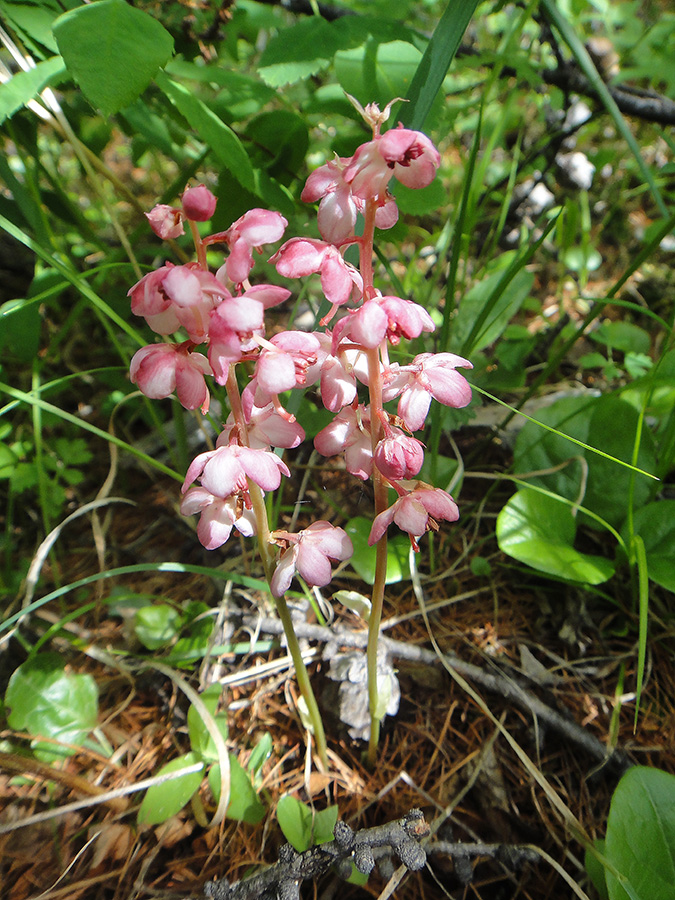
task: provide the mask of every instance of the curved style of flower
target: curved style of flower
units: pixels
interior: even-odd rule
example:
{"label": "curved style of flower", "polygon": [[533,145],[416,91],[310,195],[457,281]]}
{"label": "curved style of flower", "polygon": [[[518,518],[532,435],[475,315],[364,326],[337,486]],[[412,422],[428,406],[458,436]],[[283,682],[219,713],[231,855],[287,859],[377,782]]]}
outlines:
{"label": "curved style of flower", "polygon": [[381,539],[390,525],[394,523],[403,531],[408,533],[414,550],[419,550],[417,539],[430,529],[438,530],[438,520],[456,521],[459,517],[459,511],[457,505],[451,496],[444,491],[421,482],[417,482],[415,488],[401,496],[388,508],[375,518],[368,541],[371,546]]}
{"label": "curved style of flower", "polygon": [[282,553],[271,581],[270,588],[275,597],[280,597],[287,591],[296,573],[311,586],[323,587],[330,583],[332,576],[331,562],[348,560],[353,553],[353,546],[349,537],[342,528],[336,527],[323,520],[318,520],[296,535],[281,531],[273,532],[271,536],[276,542],[290,545]]}

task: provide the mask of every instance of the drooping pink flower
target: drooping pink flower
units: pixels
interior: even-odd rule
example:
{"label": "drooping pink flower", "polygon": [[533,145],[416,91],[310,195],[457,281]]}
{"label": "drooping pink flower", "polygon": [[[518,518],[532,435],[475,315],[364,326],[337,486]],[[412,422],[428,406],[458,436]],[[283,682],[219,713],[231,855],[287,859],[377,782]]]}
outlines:
{"label": "drooping pink flower", "polygon": [[[246,401],[251,399],[249,395],[242,398],[248,434],[248,444],[251,448],[268,450],[272,447],[292,449],[300,445],[305,439],[305,431],[297,421],[290,421],[279,413],[271,402],[263,407],[259,407]],[[236,427],[232,413],[228,418],[223,431],[217,440],[219,444],[227,443]]]}
{"label": "drooping pink flower", "polygon": [[255,517],[252,510],[242,505],[237,496],[220,497],[213,494],[203,487],[194,486],[187,491],[181,503],[180,510],[183,515],[188,516],[201,513],[197,529],[199,542],[208,550],[216,549],[224,544],[229,537],[233,526],[244,536],[251,536],[256,534]]}
{"label": "drooping pink flower", "polygon": [[320,233],[324,240],[333,244],[338,244],[353,236],[357,215],[357,207],[352,195],[350,186],[344,181],[343,173],[350,159],[336,157],[311,173],[301,194],[302,201],[311,203],[320,200],[317,220]]}
{"label": "drooping pink flower", "polygon": [[205,239],[204,244],[223,242],[228,243],[230,254],[225,264],[225,269],[228,279],[235,284],[241,284],[247,279],[254,264],[252,250],[261,251],[262,246],[280,240],[288,223],[286,219],[278,212],[257,208],[248,211],[231,225],[227,231],[215,234]]}
{"label": "drooping pink flower", "polygon": [[398,413],[410,431],[416,431],[424,425],[432,397],[444,405],[457,408],[465,407],[471,400],[471,387],[464,377],[455,370],[459,367],[472,369],[472,364],[467,360],[453,353],[424,353],[415,357],[411,365],[398,368],[391,366],[385,376],[385,388],[383,394],[385,402],[399,396]]}
{"label": "drooping pink flower", "polygon": [[373,463],[370,427],[370,415],[367,407],[361,405],[355,410],[349,406],[340,411],[329,425],[325,426],[315,437],[314,446],[321,455],[328,457],[344,453],[345,465],[348,472],[365,481],[371,476]]}
{"label": "drooping pink flower", "polygon": [[360,273],[352,266],[344,260],[338,249],[331,244],[319,240],[304,238],[291,238],[270,259],[282,276],[292,278],[303,277],[315,273],[320,273],[322,289],[327,299],[334,307],[360,298],[363,290],[363,283]]}
{"label": "drooping pink flower", "polygon": [[419,337],[422,332],[432,332],[436,329],[433,320],[424,307],[411,301],[390,295],[379,298],[379,302],[388,317],[387,338],[393,344],[398,344],[401,336],[409,340]]}
{"label": "drooping pink flower", "polygon": [[384,195],[391,176],[410,188],[422,188],[431,183],[440,165],[440,155],[430,140],[422,133],[399,126],[364,144],[358,148],[344,174],[344,179],[351,187],[353,196],[366,200]]}
{"label": "drooping pink flower", "polygon": [[184,230],[182,222],[182,214],[181,210],[164,204],[157,204],[150,212],[145,214],[154,233],[163,240],[167,240],[174,239],[184,234]]}
{"label": "drooping pink flower", "polygon": [[332,576],[331,562],[348,560],[354,552],[351,540],[344,530],[320,519],[298,534],[283,532],[276,533],[275,537],[291,544],[281,555],[270,583],[270,587],[274,596],[281,597],[288,589],[296,572],[311,586],[322,587],[330,583]]}
{"label": "drooping pink flower", "polygon": [[181,199],[184,216],[189,220],[196,221],[207,221],[212,218],[216,208],[217,200],[213,193],[204,185],[200,184],[186,189],[183,194]]}
{"label": "drooping pink flower", "polygon": [[386,335],[388,326],[388,316],[377,300],[367,300],[360,308],[348,312],[335,326],[333,330],[333,354],[341,340],[348,340],[370,349],[380,346]]}
{"label": "drooping pink flower", "polygon": [[132,313],[145,318],[152,330],[163,335],[175,333],[180,327],[184,327],[193,343],[200,343],[207,339],[209,314],[229,292],[217,278],[194,263],[176,267],[170,263],[144,276],[130,291]]}
{"label": "drooping pink flower", "polygon": [[157,344],[144,347],[137,351],[132,359],[130,367],[130,378],[146,396],[152,399],[163,399],[176,392],[179,401],[185,409],[194,409],[200,407],[203,413],[207,413],[210,397],[204,376],[213,374],[207,359],[199,353],[190,352],[186,344],[177,345],[169,344]]}
{"label": "drooping pink flower", "polygon": [[418,481],[412,491],[399,497],[389,508],[378,515],[373,522],[368,542],[371,546],[380,540],[390,525],[394,523],[403,531],[409,533],[414,549],[418,550],[417,541],[429,528],[436,529],[438,520],[456,521],[459,517],[459,511],[457,505],[451,496],[444,491]]}
{"label": "drooping pink flower", "polygon": [[387,436],[378,442],[374,456],[374,462],[380,472],[388,479],[393,480],[410,479],[415,477],[421,469],[424,459],[424,446],[420,441],[406,434],[400,430],[389,427]]}
{"label": "drooping pink flower", "polygon": [[190,485],[200,477],[202,487],[216,496],[223,498],[248,490],[247,477],[265,491],[276,490],[281,482],[281,475],[290,476],[288,468],[281,458],[269,451],[240,446],[234,442],[226,445],[217,446],[215,450],[205,452],[197,456],[188,468],[182,490],[184,494]]}

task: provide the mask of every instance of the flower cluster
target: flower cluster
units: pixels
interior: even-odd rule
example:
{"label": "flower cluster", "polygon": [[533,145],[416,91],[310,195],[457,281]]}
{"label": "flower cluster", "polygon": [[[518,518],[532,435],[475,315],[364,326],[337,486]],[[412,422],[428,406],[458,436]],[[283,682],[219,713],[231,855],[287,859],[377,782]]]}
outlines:
{"label": "flower cluster", "polygon": [[[416,302],[379,291],[372,281],[373,230],[390,228],[398,219],[397,203],[389,188],[392,178],[409,188],[424,188],[435,178],[441,156],[426,135],[400,126],[380,133],[390,111],[371,104],[360,111],[372,130],[372,139],[361,145],[351,158],[334,158],[309,175],[301,199],[318,205],[319,238],[294,237],[282,244],[269,260],[283,278],[318,276],[330,309],[315,332],[285,331],[268,338],[265,333],[265,312],[291,296],[286,287],[249,282],[256,252],[281,240],[288,222],[278,212],[250,209],[226,231],[201,237],[195,224],[212,218],[217,200],[204,184],[185,190],[180,207],[158,206],[147,215],[152,228],[163,240],[179,237],[187,221],[197,246],[198,262],[181,265],[166,264],[144,276],[129,292],[132,309],[160,336],[176,335],[175,342],[153,344],[138,351],[131,363],[131,379],[147,397],[164,398],[175,393],[184,408],[208,411],[210,396],[207,377],[226,388],[232,411],[214,450],[199,454],[186,472],[181,509],[185,515],[199,513],[198,538],[207,549],[220,547],[234,528],[245,535],[266,533],[277,554],[270,587],[277,597],[286,592],[296,572],[312,586],[329,584],[332,563],[350,558],[352,545],[345,531],[321,520],[297,534],[265,531],[254,497],[276,489],[290,470],[273,448],[295,448],[306,438],[302,427],[284,407],[280,395],[296,388],[314,387],[334,419],[315,436],[315,449],[326,457],[342,455],[347,470],[361,480],[372,479],[397,495],[392,505],[377,508],[369,543],[379,542],[392,522],[409,535],[416,550],[418,539],[441,520],[456,521],[458,508],[448,493],[417,480],[424,458],[424,444],[412,434],[423,428],[432,398],[447,406],[462,407],[470,402],[470,387],[459,370],[472,364],[452,353],[422,353],[406,363],[390,361],[389,348],[434,330],[431,315]],[[224,263],[213,273],[206,266],[206,246],[223,245],[227,252]],[[251,377],[240,395],[233,367],[246,362]],[[358,267],[345,260],[345,251],[355,244],[361,259]],[[358,216],[363,216],[362,236],[356,236]]]}

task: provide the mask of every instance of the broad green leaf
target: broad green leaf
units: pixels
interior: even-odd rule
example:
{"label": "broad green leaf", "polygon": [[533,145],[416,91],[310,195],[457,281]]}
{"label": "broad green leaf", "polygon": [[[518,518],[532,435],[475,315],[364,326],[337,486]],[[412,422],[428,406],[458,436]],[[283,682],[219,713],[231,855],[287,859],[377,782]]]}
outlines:
{"label": "broad green leaf", "polygon": [[293,26],[280,30],[276,37],[271,39],[262,55],[258,68],[258,72],[265,83],[276,88],[295,83],[308,78],[327,68],[339,46],[336,34],[330,24],[320,17],[314,16],[298,22]]}
{"label": "broad green leaf", "polygon": [[[80,745],[97,723],[98,707],[98,692],[94,679],[88,674],[69,673],[65,671],[62,657],[55,653],[45,653],[33,657],[16,669],[10,678],[5,697],[8,721],[11,727],[19,731],[69,744]],[[55,744],[33,742],[36,754],[40,759],[48,760],[71,755],[77,751]]]}
{"label": "broad green leaf", "polygon": [[[634,531],[644,540],[649,578],[666,589],[675,592],[675,500],[665,499],[650,503],[635,511],[633,521]],[[628,541],[627,529],[624,529],[624,538]]]}
{"label": "broad green leaf", "polygon": [[2,327],[0,331],[0,349],[6,359],[13,359],[25,364],[34,359],[38,351],[42,324],[39,306],[35,303],[29,303],[21,299],[6,301],[0,308],[0,321]]}
{"label": "broad green leaf", "polygon": [[[368,539],[372,525],[372,521],[364,517],[353,517],[345,526],[345,530],[352,540],[354,552],[350,560],[350,564],[365,582],[372,585],[374,582],[376,566],[376,546],[368,546]],[[400,534],[396,534],[388,539],[387,571],[386,584],[397,583],[410,577],[408,558],[410,547],[409,537]]]}
{"label": "broad green leaf", "polygon": [[322,810],[315,810],[313,819],[312,840],[313,845],[325,843],[334,839],[334,829],[337,822],[338,814],[338,805],[332,805]]}
{"label": "broad green leaf", "polygon": [[[218,758],[218,751],[205,723],[196,707],[191,704],[187,713],[188,733],[191,747],[197,757],[207,762],[216,762]],[[223,692],[222,687],[218,684],[211,684],[199,696],[212,717],[216,727],[226,741],[228,737],[228,730],[227,717],[225,713],[216,713],[217,708]]]}
{"label": "broad green leaf", "polygon": [[250,772],[257,775],[260,771],[264,762],[271,756],[273,749],[273,741],[270,734],[266,732],[256,745],[251,754],[248,761],[247,768]]}
{"label": "broad green leaf", "polygon": [[305,804],[291,796],[284,796],[279,800],[276,811],[278,823],[287,841],[299,852],[303,852],[311,846],[312,840],[312,810]]}
{"label": "broad green leaf", "polygon": [[26,71],[19,71],[8,81],[0,85],[0,125],[7,118],[35,97],[57,76],[65,71],[64,60],[59,56],[55,56],[47,60],[40,62],[33,68]]}
{"label": "broad green leaf", "polygon": [[140,96],[161,67],[166,64],[173,51],[173,39],[160,23],[150,15],[120,0],[100,0],[65,13],[54,23],[54,34],[67,67],[89,101],[106,115],[111,115],[132,103]]}
{"label": "broad green leaf", "polygon": [[562,579],[589,584],[599,584],[610,578],[614,572],[614,567],[610,561],[598,556],[583,554],[573,548],[576,531],[576,523],[569,506],[561,501],[527,488],[518,491],[507,503],[498,515],[496,532],[499,546],[503,552],[537,570]]}
{"label": "broad green leaf", "polygon": [[173,81],[164,72],[159,72],[155,79],[161,89],[184,117],[192,128],[207,145],[218,160],[243,187],[255,192],[255,182],[251,162],[240,140],[230,128],[223,122],[197,97],[184,86]]}
{"label": "broad green leaf", "polygon": [[[138,824],[160,824],[175,815],[185,806],[200,787],[203,776],[203,763],[200,769],[152,786],[147,790],[138,812]],[[188,752],[166,764],[156,774],[160,776],[176,773],[197,763],[201,762],[193,752]]]}
{"label": "broad green leaf", "polygon": [[648,353],[651,346],[651,339],[649,334],[643,329],[631,323],[622,321],[605,321],[596,329],[589,332],[589,337],[596,342],[626,353],[631,351],[644,354]]}
{"label": "broad green leaf", "polygon": [[610,870],[605,873],[610,900],[672,900],[675,881],[675,776],[658,769],[636,766],[625,773],[614,792],[609,813],[605,848],[606,856],[622,878],[618,878]]}
{"label": "broad green leaf", "polygon": [[[230,770],[230,798],[226,814],[227,818],[252,824],[257,824],[265,817],[266,809],[252,785],[250,775],[242,766],[234,754],[229,754]],[[217,803],[220,796],[220,767],[216,765],[210,769],[208,776],[209,785]]]}
{"label": "broad green leaf", "polygon": [[159,604],[138,609],[134,618],[134,631],[139,641],[149,650],[156,650],[167,645],[176,639],[183,621],[181,614],[173,607],[167,604]]}
{"label": "broad green leaf", "polygon": [[13,29],[31,51],[35,52],[42,48],[46,48],[55,53],[57,48],[52,29],[54,20],[63,12],[64,7],[56,0],[40,0],[36,3],[30,3],[23,0],[1,0],[0,5],[0,12]]}

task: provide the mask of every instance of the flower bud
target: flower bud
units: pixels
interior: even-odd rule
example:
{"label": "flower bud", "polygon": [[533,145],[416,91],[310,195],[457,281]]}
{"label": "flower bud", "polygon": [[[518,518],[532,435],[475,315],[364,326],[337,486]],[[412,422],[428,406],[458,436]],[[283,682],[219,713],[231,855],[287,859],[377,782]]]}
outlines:
{"label": "flower bud", "polygon": [[204,185],[198,185],[194,187],[186,189],[182,196],[182,202],[183,212],[186,218],[193,221],[206,221],[212,218],[215,211],[217,200],[213,193]]}
{"label": "flower bud", "polygon": [[411,479],[419,473],[424,460],[424,451],[422,443],[413,437],[400,433],[387,437],[378,443],[374,456],[374,460],[378,469],[386,478],[394,480]]}

